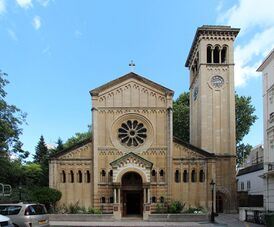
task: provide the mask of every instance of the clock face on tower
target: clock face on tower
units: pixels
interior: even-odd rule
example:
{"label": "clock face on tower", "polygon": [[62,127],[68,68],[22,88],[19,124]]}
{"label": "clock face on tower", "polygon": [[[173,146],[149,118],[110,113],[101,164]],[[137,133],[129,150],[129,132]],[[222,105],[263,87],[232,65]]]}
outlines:
{"label": "clock face on tower", "polygon": [[217,88],[221,88],[223,86],[224,82],[224,80],[222,76],[216,75],[212,77],[210,82],[212,86],[212,87]]}

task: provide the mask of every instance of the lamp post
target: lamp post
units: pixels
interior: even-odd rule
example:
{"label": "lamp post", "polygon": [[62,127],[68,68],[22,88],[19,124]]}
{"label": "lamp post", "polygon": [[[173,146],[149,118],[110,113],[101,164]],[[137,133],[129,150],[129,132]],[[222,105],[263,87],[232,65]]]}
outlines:
{"label": "lamp post", "polygon": [[212,194],[212,205],[211,218],[211,222],[214,223],[215,222],[214,209],[214,193],[215,181],[214,183],[213,178],[210,183],[211,190]]}
{"label": "lamp post", "polygon": [[22,188],[23,187],[19,186],[19,202],[21,202],[22,198]]}

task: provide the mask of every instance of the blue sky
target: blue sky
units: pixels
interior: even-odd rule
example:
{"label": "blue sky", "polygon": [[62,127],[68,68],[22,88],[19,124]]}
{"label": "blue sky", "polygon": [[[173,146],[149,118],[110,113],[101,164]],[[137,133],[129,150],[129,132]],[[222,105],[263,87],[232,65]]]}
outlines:
{"label": "blue sky", "polygon": [[24,144],[24,148],[33,153],[40,136],[43,135],[48,144],[54,144],[59,136],[64,141],[76,133],[86,131],[88,126],[91,122],[91,99],[88,91],[129,72],[128,62],[134,60],[136,67],[135,72],[175,91],[175,98],[189,87],[188,70],[184,65],[197,27],[206,24],[214,25],[219,24],[242,28],[235,44],[235,83],[237,92],[241,95],[252,96],[252,100],[259,118],[244,141],[256,145],[263,142],[262,78],[260,74],[255,72],[258,66],[274,46],[274,5],[272,0],[261,0],[259,6],[256,0],[218,0],[203,1],[195,0],[191,1],[173,0],[168,1],[160,0],[117,0],[113,1],[95,0],[0,0],[0,27],[1,45],[0,69],[9,74],[8,79],[10,83],[6,88],[8,93],[7,102],[14,104],[28,114],[27,119],[28,124],[23,126],[24,132],[21,139]]}

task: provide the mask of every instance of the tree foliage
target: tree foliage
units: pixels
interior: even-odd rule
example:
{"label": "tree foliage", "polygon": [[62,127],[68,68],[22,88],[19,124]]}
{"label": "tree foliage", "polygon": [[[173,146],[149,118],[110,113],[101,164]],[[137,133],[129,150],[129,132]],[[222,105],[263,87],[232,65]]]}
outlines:
{"label": "tree foliage", "polygon": [[76,133],[75,134],[75,135],[69,138],[64,144],[64,148],[67,148],[72,146],[80,142],[89,138],[91,138],[92,135],[91,130],[91,126],[89,125],[88,127],[88,131],[87,132],[79,133],[80,132]]}
{"label": "tree foliage", "polygon": [[29,153],[21,148],[23,144],[20,142],[19,137],[22,133],[21,125],[26,123],[26,113],[24,113],[18,108],[14,105],[9,104],[4,100],[7,94],[4,88],[10,82],[4,78],[8,75],[0,70],[0,156],[4,156],[8,157],[12,153],[17,154],[19,158],[23,159],[27,157]]}
{"label": "tree foliage", "polygon": [[173,135],[181,139],[186,142],[189,142],[190,135],[189,134],[189,124],[190,120],[189,115],[190,109],[189,104],[190,106],[189,99],[189,92],[184,92],[174,101],[173,102]]}
{"label": "tree foliage", "polygon": [[[251,97],[240,96],[237,94],[235,94],[235,110],[236,120],[235,118],[236,124],[236,142],[237,148],[236,146],[237,165],[241,164],[251,151],[252,147],[251,145],[242,143],[244,136],[247,135],[250,130],[250,127],[253,125],[257,118],[255,114],[255,108],[251,102]],[[190,113],[189,104],[189,92],[185,92],[180,95],[173,103],[173,132],[175,136],[181,139],[186,142],[189,142],[189,117]]]}
{"label": "tree foliage", "polygon": [[45,142],[43,135],[41,135],[38,143],[36,147],[35,148],[34,162],[36,163],[43,164],[48,158],[48,149]]}
{"label": "tree foliage", "polygon": [[33,201],[40,203],[45,204],[48,210],[51,207],[49,206],[54,206],[55,208],[55,204],[61,199],[62,195],[63,194],[59,191],[58,190],[46,187],[40,187],[33,190],[32,197]]}

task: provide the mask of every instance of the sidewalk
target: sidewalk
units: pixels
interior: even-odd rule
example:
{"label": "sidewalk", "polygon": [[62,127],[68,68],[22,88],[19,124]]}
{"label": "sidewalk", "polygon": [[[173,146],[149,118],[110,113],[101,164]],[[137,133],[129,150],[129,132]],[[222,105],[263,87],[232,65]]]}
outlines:
{"label": "sidewalk", "polygon": [[123,219],[120,221],[110,221],[94,222],[90,222],[56,221],[50,221],[50,226],[88,226],[109,227],[107,226],[116,227],[138,227],[142,226],[157,227],[219,227],[263,227],[263,225],[259,225],[251,223],[243,222],[239,221],[238,218],[238,214],[222,214],[215,218],[216,223],[202,222],[150,222],[144,221],[141,219],[136,218],[134,219]]}

